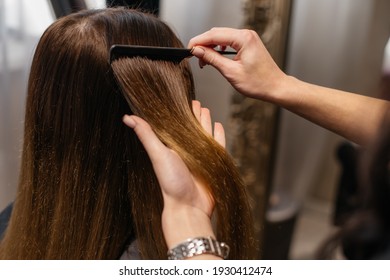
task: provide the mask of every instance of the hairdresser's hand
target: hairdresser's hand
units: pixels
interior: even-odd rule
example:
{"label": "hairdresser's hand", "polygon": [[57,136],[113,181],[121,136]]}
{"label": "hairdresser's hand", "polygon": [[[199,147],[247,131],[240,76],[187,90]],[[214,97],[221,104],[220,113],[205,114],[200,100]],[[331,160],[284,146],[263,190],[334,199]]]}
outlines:
{"label": "hairdresser's hand", "polygon": [[[286,76],[279,68],[269,54],[256,32],[249,30],[242,30],[227,28],[214,28],[202,34],[191,39],[188,45],[189,48],[193,48],[192,54],[199,58],[199,63],[201,67],[207,64],[211,65],[218,69],[221,73],[232,85],[238,91],[247,96],[268,101],[273,100],[278,92],[278,88],[284,80]],[[229,46],[236,50],[238,53],[233,59],[220,55],[212,49],[217,46],[224,48]]]}
{"label": "hairdresser's hand", "polygon": [[[148,123],[139,117],[135,116],[125,116],[123,120],[125,124],[133,129],[144,146],[150,158],[164,197],[165,206],[172,207],[187,205],[192,207],[196,207],[210,217],[214,207],[214,203],[213,199],[206,190],[202,181],[191,174],[191,173],[178,154],[164,145],[157,137]],[[195,115],[206,131],[212,135],[212,127],[209,109],[201,108],[199,101],[193,101],[193,110]],[[214,130],[214,138],[224,147],[225,141],[224,131],[222,125],[217,123]]]}
{"label": "hairdresser's hand", "polygon": [[[199,236],[214,236],[210,220],[214,205],[214,200],[207,191],[203,182],[193,176],[185,164],[176,152],[166,147],[157,137],[147,122],[136,116],[125,116],[123,119],[124,123],[133,129],[144,146],[152,162],[154,170],[159,181],[164,200],[164,208],[162,218],[162,225],[166,241],[169,248],[189,238]],[[199,117],[203,120],[203,126],[211,126],[210,118],[206,110],[202,110],[199,105],[200,113]],[[224,142],[224,134],[222,126],[217,125],[214,132],[218,140],[223,139],[222,145]],[[196,108],[194,111],[198,112]]]}

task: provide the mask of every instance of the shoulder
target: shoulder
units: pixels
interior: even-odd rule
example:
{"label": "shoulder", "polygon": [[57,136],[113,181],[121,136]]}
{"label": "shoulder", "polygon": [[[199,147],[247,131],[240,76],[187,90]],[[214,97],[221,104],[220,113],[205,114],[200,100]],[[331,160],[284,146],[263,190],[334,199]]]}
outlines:
{"label": "shoulder", "polygon": [[123,253],[120,258],[120,260],[141,260],[140,253],[138,247],[137,240],[135,240],[131,242],[131,243],[126,249]]}

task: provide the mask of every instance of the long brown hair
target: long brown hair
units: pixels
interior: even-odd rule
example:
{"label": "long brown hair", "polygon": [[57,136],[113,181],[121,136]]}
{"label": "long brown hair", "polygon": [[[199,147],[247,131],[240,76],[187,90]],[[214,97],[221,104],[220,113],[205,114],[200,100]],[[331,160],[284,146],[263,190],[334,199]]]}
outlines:
{"label": "long brown hair", "polygon": [[25,131],[21,171],[18,195],[7,231],[0,245],[0,259],[117,259],[133,239],[137,239],[141,257],[145,259],[165,259],[167,250],[161,227],[162,196],[148,156],[133,132],[122,124],[121,119],[125,113],[134,113],[146,119],[160,138],[166,145],[178,152],[192,171],[209,183],[209,188],[216,201],[217,237],[231,245],[231,259],[249,258],[253,243],[251,218],[244,187],[232,161],[223,148],[202,130],[191,111],[190,103],[194,95],[194,91],[191,71],[186,60],[180,63],[153,61],[139,58],[114,61],[112,69],[108,61],[108,49],[113,44],[123,44],[182,47],[181,43],[168,26],[153,16],[132,10],[120,9],[105,9],[80,12],[60,19],[51,25],[44,33],[37,47],[31,68],[26,109]]}

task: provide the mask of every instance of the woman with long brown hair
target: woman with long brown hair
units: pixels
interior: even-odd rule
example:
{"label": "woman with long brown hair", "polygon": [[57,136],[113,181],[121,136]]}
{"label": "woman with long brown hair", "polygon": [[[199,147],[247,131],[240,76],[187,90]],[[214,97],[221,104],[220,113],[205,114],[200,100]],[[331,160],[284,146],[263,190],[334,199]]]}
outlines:
{"label": "woman with long brown hair", "polygon": [[[149,158],[134,132],[122,123],[123,114],[135,114],[145,119],[162,142],[183,160],[194,179],[193,192],[181,194],[188,197],[189,208],[201,211],[199,216],[209,224],[211,215],[215,214],[215,238],[230,245],[230,259],[249,259],[253,250],[252,225],[248,203],[243,184],[233,162],[222,146],[215,141],[201,126],[191,109],[191,100],[195,97],[191,71],[187,62],[152,61],[141,58],[125,58],[114,61],[111,67],[108,61],[108,49],[114,44],[182,47],[181,43],[168,26],[155,17],[134,10],[118,9],[84,11],[59,19],[46,30],[37,46],[31,69],[26,107],[25,130],[19,188],[9,224],[0,245],[0,259],[117,259],[134,243],[141,259],[164,259],[179,235],[172,239],[163,235],[163,227],[177,227],[177,233],[188,230],[173,217],[182,203],[171,202],[169,194],[162,193]],[[186,234],[181,237],[192,238],[199,237]],[[167,210],[167,204],[176,206]]]}

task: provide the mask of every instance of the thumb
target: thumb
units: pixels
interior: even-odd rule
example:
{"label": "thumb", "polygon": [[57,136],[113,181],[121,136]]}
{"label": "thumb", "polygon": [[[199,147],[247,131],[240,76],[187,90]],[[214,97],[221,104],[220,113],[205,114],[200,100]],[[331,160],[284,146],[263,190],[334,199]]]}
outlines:
{"label": "thumb", "polygon": [[198,58],[199,58],[199,64],[202,69],[205,65],[209,64],[213,66],[223,74],[228,68],[232,62],[231,60],[223,56],[217,52],[210,48],[204,47],[196,46],[192,49],[191,53]]}

